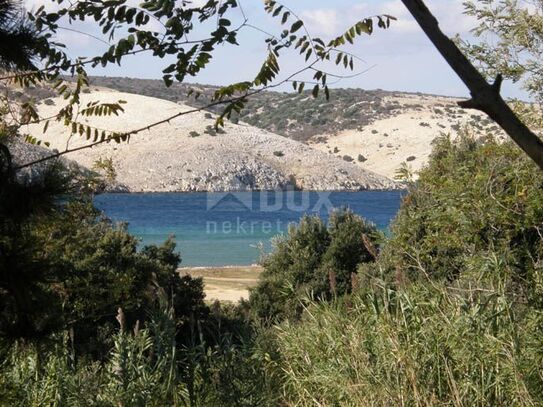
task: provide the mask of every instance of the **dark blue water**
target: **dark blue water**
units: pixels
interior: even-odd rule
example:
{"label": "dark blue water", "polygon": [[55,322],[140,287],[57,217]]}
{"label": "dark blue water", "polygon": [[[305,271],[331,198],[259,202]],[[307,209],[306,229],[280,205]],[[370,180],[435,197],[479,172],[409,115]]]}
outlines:
{"label": "dark blue water", "polygon": [[381,229],[385,230],[398,211],[402,192],[397,191],[330,192],[288,192],[207,193],[183,193],[103,194],[95,198],[95,205],[114,221],[128,222],[129,231],[140,238],[143,244],[160,244],[170,235],[174,235],[185,266],[249,265],[257,262],[262,250],[268,253],[271,247],[270,241],[273,236],[286,232],[289,223],[297,222],[305,214],[318,214],[327,220],[331,208],[347,207],[374,223]]}

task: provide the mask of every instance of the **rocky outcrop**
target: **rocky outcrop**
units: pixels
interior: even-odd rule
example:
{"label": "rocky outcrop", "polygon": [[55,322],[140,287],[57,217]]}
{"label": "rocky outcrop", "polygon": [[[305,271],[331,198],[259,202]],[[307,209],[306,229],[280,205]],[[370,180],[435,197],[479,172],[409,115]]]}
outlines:
{"label": "rocky outcrop", "polygon": [[[9,139],[6,144],[11,155],[12,166],[15,167],[39,160],[46,157],[51,156],[54,152],[49,149],[39,146],[27,143],[17,136]],[[14,172],[17,182],[24,184],[32,184],[41,182],[44,174],[48,168],[61,162],[64,167],[71,167],[77,164],[64,159],[52,159],[38,164],[23,168]]]}
{"label": "rocky outcrop", "polygon": [[[325,152],[319,151],[309,146],[245,124],[227,124],[223,132],[217,133],[213,130],[214,119],[209,113],[199,112],[181,116],[166,123],[131,137],[129,143],[109,143],[71,153],[69,158],[90,169],[98,159],[111,159],[116,173],[117,188],[135,192],[216,191],[235,191],[283,189],[291,185],[308,190],[342,190],[387,189],[393,188],[397,185],[388,178],[373,173]],[[112,102],[125,99],[125,112],[117,117],[90,117],[81,119],[96,127],[122,132],[145,126],[190,108],[163,100],[143,96],[103,90],[84,96],[83,105],[89,101]],[[41,135],[41,127],[29,126],[28,131],[35,136],[49,142],[51,147],[59,149],[78,147],[90,142],[76,134],[70,138],[69,130],[60,123],[52,121],[46,134]],[[54,104],[40,105],[40,115],[47,116],[54,114],[66,102],[54,98]]]}

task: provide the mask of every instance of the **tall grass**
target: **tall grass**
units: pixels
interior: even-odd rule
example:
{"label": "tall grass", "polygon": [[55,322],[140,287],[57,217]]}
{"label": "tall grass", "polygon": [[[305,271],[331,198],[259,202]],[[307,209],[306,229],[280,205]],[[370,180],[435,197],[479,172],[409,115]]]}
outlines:
{"label": "tall grass", "polygon": [[153,311],[145,329],[121,327],[114,339],[114,344],[106,363],[78,361],[70,346],[68,335],[43,346],[13,344],[4,351],[0,368],[0,406],[82,406],[149,407],[156,406],[258,406],[275,405],[277,379],[272,375],[265,375],[266,365],[272,362],[264,335],[259,335],[256,342],[251,338],[234,338],[230,332],[219,336],[219,331],[207,333],[214,343],[207,343],[203,330],[196,325],[193,334],[193,342],[182,346],[177,345],[175,340],[176,334],[175,319],[170,308]]}
{"label": "tall grass", "polygon": [[283,395],[287,404],[304,406],[369,405],[436,406],[540,405],[543,401],[543,338],[541,334],[541,315],[539,311],[515,303],[501,290],[468,288],[434,283],[418,283],[405,288],[396,288],[381,281],[373,281],[372,286],[348,300],[334,304],[311,305],[306,309],[303,324],[286,324],[278,328],[278,343],[282,356],[281,366],[285,376]]}
{"label": "tall grass", "polygon": [[136,326],[133,331],[120,330],[116,335],[109,359],[106,364],[77,362],[74,353],[70,351],[68,337],[56,338],[56,344],[44,346],[34,345],[29,346],[13,345],[9,350],[2,366],[0,382],[0,405],[19,406],[140,406],[185,405],[188,398],[187,387],[178,380],[177,371],[178,358],[175,343],[175,332],[170,308],[153,314],[148,329],[140,329]]}

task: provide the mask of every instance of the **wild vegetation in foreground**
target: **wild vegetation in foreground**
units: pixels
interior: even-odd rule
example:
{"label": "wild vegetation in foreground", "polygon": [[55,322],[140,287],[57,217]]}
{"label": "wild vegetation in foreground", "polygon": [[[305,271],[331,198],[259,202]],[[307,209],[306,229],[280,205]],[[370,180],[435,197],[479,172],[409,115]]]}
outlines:
{"label": "wild vegetation in foreground", "polygon": [[[48,209],[25,207],[25,222],[18,228],[8,222],[2,230],[3,259],[17,258],[20,273],[29,273],[37,267],[48,266],[48,276],[25,290],[33,306],[27,314],[17,312],[22,304],[2,281],[3,298],[13,300],[2,307],[2,361],[0,379],[0,402],[4,405],[136,406],[161,405],[215,406],[298,405],[537,405],[543,402],[541,297],[543,258],[542,219],[543,177],[515,146],[465,136],[455,143],[444,137],[436,142],[430,164],[410,187],[387,242],[366,222],[347,211],[336,212],[327,226],[315,218],[306,218],[276,245],[275,251],[264,261],[264,273],[248,301],[236,305],[204,304],[201,280],[179,276],[175,271],[178,261],[171,243],[137,252],[133,238],[122,229],[96,216],[78,193]],[[8,201],[2,201],[2,211],[10,209]],[[98,266],[102,273],[91,273]]]}
{"label": "wild vegetation in foreground", "polygon": [[[179,260],[172,242],[136,250],[136,241],[123,227],[100,217],[91,204],[87,180],[71,174],[51,161],[43,172],[22,181],[11,173],[9,149],[0,143],[0,317],[0,404],[10,406],[124,406],[429,405],[543,405],[542,291],[543,287],[543,173],[514,145],[466,135],[453,142],[445,137],[437,140],[429,164],[416,183],[411,183],[389,238],[383,242],[372,226],[347,211],[336,212],[328,225],[309,217],[291,230],[264,262],[263,277],[247,301],[234,306],[205,304],[201,280],[177,274]],[[467,11],[482,22],[475,34],[487,34],[490,29],[499,42],[467,50],[490,74],[500,73],[517,80],[528,74],[527,88],[540,99],[541,14],[519,10],[517,2],[466,2]],[[97,16],[116,2],[83,3],[70,6],[70,18]],[[202,45],[209,47],[236,40],[228,19],[219,19],[220,30]],[[119,61],[135,44],[123,38],[101,58],[102,65]],[[109,8],[112,17],[103,19],[104,34],[118,27],[111,19],[132,21],[135,10]],[[9,2],[3,2],[0,30],[12,37],[25,23],[11,25]],[[211,59],[204,53],[195,65],[178,65],[179,82],[188,74],[194,75]],[[60,54],[38,47],[36,53],[54,63],[70,63]],[[253,83],[271,80],[278,69],[274,61]],[[4,67],[33,68],[32,64],[2,59]],[[31,47],[17,47],[15,54],[29,63]],[[40,23],[55,26],[56,16],[38,15]],[[154,36],[143,30],[137,44],[145,46]],[[187,30],[191,31],[193,11],[184,11]],[[0,136],[17,133],[2,122]],[[521,67],[506,56],[524,54]],[[304,23],[298,20],[291,26],[290,33],[298,31]],[[530,123],[535,127],[540,115],[532,110]],[[164,14],[162,7],[151,5],[156,17]],[[164,26],[180,37],[178,25]],[[205,20],[215,14],[199,9]],[[135,24],[147,18],[142,11]]]}

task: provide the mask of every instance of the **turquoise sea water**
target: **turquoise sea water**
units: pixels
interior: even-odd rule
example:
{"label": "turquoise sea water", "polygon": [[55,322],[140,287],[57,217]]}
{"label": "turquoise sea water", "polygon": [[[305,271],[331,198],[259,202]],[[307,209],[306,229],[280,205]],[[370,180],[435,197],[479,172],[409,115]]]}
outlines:
{"label": "turquoise sea water", "polygon": [[305,214],[318,214],[326,219],[332,207],[347,207],[374,223],[384,231],[398,211],[402,193],[398,191],[328,192],[313,192],[287,191],[283,192],[204,193],[188,193],[102,194],[95,198],[95,205],[114,221],[128,222],[129,231],[141,239],[142,244],[161,243],[170,235],[174,235],[177,245],[182,257],[182,266],[204,266],[249,265],[257,262],[262,249],[267,253],[271,247],[270,240],[274,235],[285,233],[289,223],[296,222]]}

